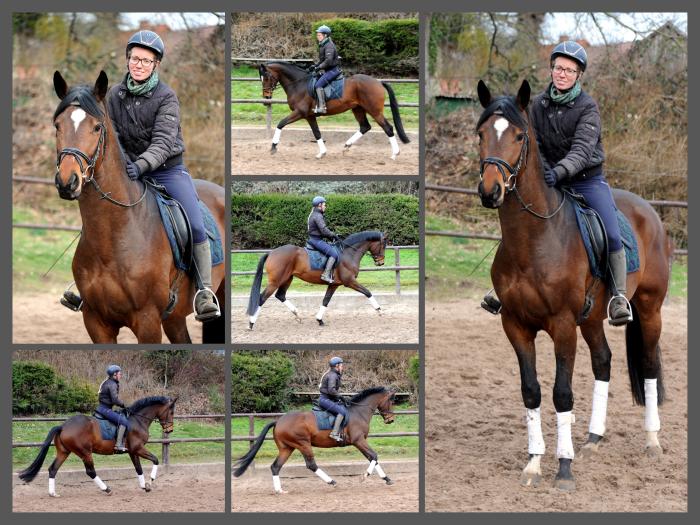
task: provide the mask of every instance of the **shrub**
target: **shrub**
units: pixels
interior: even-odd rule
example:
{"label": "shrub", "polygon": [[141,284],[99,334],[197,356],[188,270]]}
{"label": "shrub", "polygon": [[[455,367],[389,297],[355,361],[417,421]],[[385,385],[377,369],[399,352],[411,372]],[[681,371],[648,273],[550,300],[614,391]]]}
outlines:
{"label": "shrub", "polygon": [[414,393],[418,393],[420,385],[420,360],[418,354],[413,354],[409,359],[407,374],[411,381],[414,389]]}
{"label": "shrub", "polygon": [[233,352],[231,361],[232,379],[231,408],[233,412],[262,412],[281,411],[287,408],[290,396],[290,381],[294,373],[294,366],[292,360],[282,352],[276,351],[265,351],[261,352]]}

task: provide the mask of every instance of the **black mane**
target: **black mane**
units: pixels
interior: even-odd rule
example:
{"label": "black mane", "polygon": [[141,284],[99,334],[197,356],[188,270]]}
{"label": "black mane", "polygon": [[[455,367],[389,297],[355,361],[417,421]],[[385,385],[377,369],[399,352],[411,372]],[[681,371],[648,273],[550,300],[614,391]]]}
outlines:
{"label": "black mane", "polygon": [[515,96],[503,96],[494,99],[484,111],[478,121],[476,128],[478,130],[484,122],[494,114],[502,115],[506,120],[523,130],[528,130],[528,125],[519,108]]}
{"label": "black mane", "polygon": [[360,402],[369,396],[378,393],[383,393],[388,391],[387,387],[381,386],[373,387],[365,389],[358,393],[350,399],[350,403],[356,403]]}
{"label": "black mane", "polygon": [[98,102],[93,93],[92,88],[87,85],[79,85],[71,88],[66,95],[60,102],[53,116],[54,121],[67,107],[74,105],[79,106],[90,115],[96,118],[103,118],[104,114]]}
{"label": "black mane", "polygon": [[366,241],[376,241],[382,239],[382,233],[378,231],[365,231],[352,234],[345,238],[344,242],[351,245]]}
{"label": "black mane", "polygon": [[307,77],[311,74],[305,70],[305,68],[300,66],[295,63],[288,62],[284,61],[273,61],[263,64],[267,66],[275,64],[283,67],[289,75],[294,76],[296,80],[303,77]]}
{"label": "black mane", "polygon": [[154,405],[158,404],[162,405],[170,402],[170,398],[165,396],[151,396],[149,397],[143,398],[133,403],[129,408],[131,413],[136,413],[145,408]]}

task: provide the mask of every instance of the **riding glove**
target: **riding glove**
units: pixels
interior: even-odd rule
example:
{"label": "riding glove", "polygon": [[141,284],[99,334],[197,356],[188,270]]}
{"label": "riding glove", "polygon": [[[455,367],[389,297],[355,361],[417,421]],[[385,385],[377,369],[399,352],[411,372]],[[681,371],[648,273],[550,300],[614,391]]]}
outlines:
{"label": "riding glove", "polygon": [[127,161],[126,166],[126,170],[128,177],[132,180],[137,180],[141,174],[141,170],[136,163],[129,161]]}
{"label": "riding glove", "polygon": [[559,181],[559,177],[554,169],[550,169],[544,172],[544,179],[547,186],[552,187],[556,185]]}

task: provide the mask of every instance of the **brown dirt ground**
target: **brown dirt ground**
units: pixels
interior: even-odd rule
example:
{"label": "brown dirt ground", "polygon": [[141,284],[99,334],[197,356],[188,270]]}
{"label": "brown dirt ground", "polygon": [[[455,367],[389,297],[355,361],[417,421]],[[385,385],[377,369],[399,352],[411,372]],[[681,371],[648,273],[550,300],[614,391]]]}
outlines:
{"label": "brown dirt ground", "polygon": [[[327,485],[315,476],[290,479],[281,474],[282,487],[288,493],[279,495],[274,493],[270,474],[232,478],[232,512],[418,512],[418,472],[392,474],[387,470],[387,474],[395,481],[394,485],[388,486],[375,474],[363,482],[361,475],[347,476],[339,476],[333,473],[332,465],[323,469],[337,481],[336,487]],[[364,463],[358,467],[358,472],[367,467]]]}
{"label": "brown dirt ground", "polygon": [[340,343],[377,344],[388,343],[417,344],[419,329],[417,296],[374,295],[382,308],[382,315],[378,315],[363,296],[347,296],[337,292],[324,315],[325,326],[319,326],[315,318],[318,309],[322,302],[322,297],[306,297],[287,295],[297,307],[302,322],[298,322],[286,307],[273,297],[265,304],[252,331],[248,329],[248,317],[241,299],[233,298],[232,327],[232,342],[237,344],[246,343],[296,343],[305,344]]}
{"label": "brown dirt ground", "polygon": [[[574,459],[573,469],[577,482],[576,493],[563,493],[551,487],[557,466],[555,413],[551,398],[554,375],[553,347],[548,336],[542,334],[537,340],[539,377],[543,393],[542,416],[547,452],[542,461],[543,479],[538,488],[524,488],[519,485],[520,473],[527,460],[527,439],[517,360],[498,319],[478,307],[479,299],[432,302],[426,304],[426,511],[571,512],[630,512],[687,511],[687,303],[676,299],[663,308],[663,329],[661,344],[667,397],[660,409],[662,427],[659,436],[665,454],[655,462],[644,455],[643,408],[632,405],[626,366],[624,330],[606,327],[606,333],[613,355],[606,435],[597,458]],[[593,379],[588,349],[580,336],[574,383],[576,423],[573,428],[574,444],[578,448],[586,441]]]}
{"label": "brown dirt ground", "polygon": [[[60,292],[47,294],[21,294],[15,293],[13,297],[13,344],[31,344],[48,343],[55,344],[70,343],[75,344],[92,343],[83,323],[82,314],[70,311],[59,303]],[[202,337],[201,324],[194,319],[194,315],[189,315],[187,321],[188,329],[193,343],[201,343]],[[137,342],[136,337],[129,329],[123,328],[118,338],[118,342],[132,344]],[[164,333],[163,342],[168,342]]]}
{"label": "brown dirt ground", "polygon": [[270,155],[271,137],[267,136],[266,128],[232,128],[232,173],[234,177],[238,175],[281,175],[286,174],[330,176],[339,175],[419,175],[419,141],[416,133],[407,133],[412,142],[404,145],[399,139],[400,154],[395,161],[390,160],[391,150],[387,137],[382,133],[369,133],[356,142],[350,150],[344,154],[344,143],[355,133],[355,128],[349,128],[345,131],[325,131],[321,122],[321,130],[328,151],[325,157],[319,160],[314,157],[318,152],[318,147],[310,130],[285,129],[282,133],[277,154]]}
{"label": "brown dirt ground", "polygon": [[[124,512],[225,512],[223,464],[219,475],[199,472],[195,477],[189,472],[160,472],[151,492],[147,493],[139,488],[135,473],[131,472],[128,477],[120,474],[118,479],[108,479],[107,475],[102,476],[103,481],[113,490],[111,498],[102,493],[87,476],[81,481],[62,481],[60,470],[57,476],[56,488],[60,498],[49,498],[45,476],[41,476],[30,484],[16,485],[13,490],[13,512],[84,512],[109,511],[117,508]],[[143,470],[147,480],[150,472],[150,466]]]}

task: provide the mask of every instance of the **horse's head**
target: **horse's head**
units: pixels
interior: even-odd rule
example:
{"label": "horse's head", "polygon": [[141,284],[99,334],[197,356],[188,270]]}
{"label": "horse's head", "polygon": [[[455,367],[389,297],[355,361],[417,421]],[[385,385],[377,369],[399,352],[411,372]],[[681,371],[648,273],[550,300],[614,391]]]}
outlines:
{"label": "horse's head", "polygon": [[374,261],[376,266],[380,266],[384,265],[385,261],[385,250],[387,242],[386,234],[382,233],[381,232],[380,239],[371,242],[368,249]]}
{"label": "horse's head", "polygon": [[484,110],[477,124],[477,131],[480,142],[480,180],[478,191],[483,206],[490,208],[497,208],[502,205],[507,192],[515,188],[518,174],[524,169],[529,149],[529,123],[527,111],[531,93],[529,83],[524,80],[516,96],[512,97],[505,96],[493,99],[489,90],[481,79],[478,84],[478,96]]}
{"label": "horse's head", "polygon": [[262,84],[262,94],[263,98],[267,99],[271,99],[273,94],[274,89],[276,88],[279,81],[278,77],[264,64],[259,64],[259,73]]}
{"label": "horse's head", "polygon": [[385,424],[389,424],[393,423],[395,419],[395,415],[393,409],[395,398],[395,390],[391,389],[387,389],[382,395],[377,408],[383,418]]}
{"label": "horse's head", "polygon": [[55,184],[61,199],[74,200],[80,196],[84,183],[89,182],[98,168],[104,155],[106,136],[105,120],[107,112],[104,102],[108,86],[108,77],[102,70],[93,87],[82,85],[69,88],[60,73],[56,71],[53,78],[55,91],[60,101],[54,115],[54,124],[56,131],[57,171],[55,177]]}
{"label": "horse's head", "polygon": [[172,432],[174,428],[174,418],[175,404],[178,398],[177,396],[174,398],[170,399],[165,403],[161,406],[156,415],[156,417],[159,421],[162,427],[164,433],[168,433]]}

